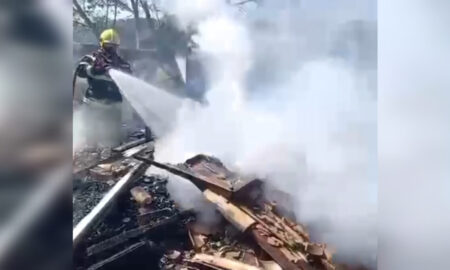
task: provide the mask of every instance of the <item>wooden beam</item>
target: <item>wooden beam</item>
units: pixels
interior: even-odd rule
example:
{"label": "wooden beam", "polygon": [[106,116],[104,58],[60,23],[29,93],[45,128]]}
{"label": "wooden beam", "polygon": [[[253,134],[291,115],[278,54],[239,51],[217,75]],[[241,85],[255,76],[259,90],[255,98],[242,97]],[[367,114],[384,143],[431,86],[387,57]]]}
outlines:
{"label": "wooden beam", "polygon": [[226,198],[230,198],[233,192],[229,185],[225,184],[227,182],[221,181],[213,181],[209,179],[202,177],[196,175],[187,171],[171,165],[158,162],[148,158],[137,156],[136,159],[143,161],[158,168],[165,170],[171,173],[189,180],[195,185],[202,191],[208,189]]}
{"label": "wooden beam", "polygon": [[213,192],[208,189],[206,189],[203,193],[208,200],[216,205],[219,212],[232,224],[238,229],[242,232],[245,232],[251,226],[256,223],[256,221],[236,206],[223,197]]}
{"label": "wooden beam", "polygon": [[87,215],[77,224],[73,230],[73,246],[75,247],[81,240],[84,235],[99,221],[101,217],[105,215],[116,198],[123,192],[126,187],[138,177],[145,173],[145,172],[148,167],[148,165],[142,162],[137,162],[133,168],[123,177],[117,182],[114,186],[91,211],[88,215]]}
{"label": "wooden beam", "polygon": [[262,268],[246,264],[236,260],[210,255],[202,253],[198,254],[195,254],[193,258],[190,261],[194,263],[203,264],[208,266],[211,265],[218,267],[222,269],[231,270],[263,270]]}

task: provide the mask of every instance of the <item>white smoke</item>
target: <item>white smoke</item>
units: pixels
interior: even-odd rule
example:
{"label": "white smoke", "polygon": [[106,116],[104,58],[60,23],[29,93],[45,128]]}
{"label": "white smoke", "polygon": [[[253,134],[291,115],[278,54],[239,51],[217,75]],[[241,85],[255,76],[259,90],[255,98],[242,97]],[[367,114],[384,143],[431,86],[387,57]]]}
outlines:
{"label": "white smoke", "polygon": [[197,214],[196,219],[197,227],[204,228],[215,228],[221,220],[221,216],[216,211],[215,205],[209,202],[202,194],[202,193],[193,183],[186,179],[173,174],[171,174],[164,170],[151,166],[146,173],[149,174],[157,175],[168,178],[168,183],[167,188],[172,198],[176,199],[177,208],[184,210],[195,210]]}
{"label": "white smoke", "polygon": [[[382,97],[379,103],[379,171],[380,175],[379,226],[379,268],[388,270],[401,269],[447,269],[449,264],[450,236],[448,229],[450,225],[450,208],[449,183],[450,173],[448,165],[450,161],[449,147],[450,97],[449,92],[450,82],[448,74],[450,67],[450,49],[447,35],[450,18],[442,15],[450,10],[450,2],[443,1],[402,0],[388,3],[380,3],[380,42],[387,45],[380,47],[380,93]],[[400,12],[407,4],[408,13]]]}
{"label": "white smoke", "polygon": [[106,105],[89,103],[91,104],[82,104],[73,111],[73,153],[87,148],[106,147],[114,147],[119,145],[124,136],[122,129],[122,104],[114,104]]}
{"label": "white smoke", "polygon": [[162,1],[162,8],[168,12],[176,14],[181,27],[186,28],[193,23],[195,23],[200,20],[205,19],[215,14],[221,14],[227,7],[225,1],[221,0],[192,0],[188,1],[172,0]]}
{"label": "white smoke", "polygon": [[[186,9],[187,1],[176,1],[173,10],[183,21],[198,24],[198,34],[195,38],[202,56],[210,85],[206,96],[209,106],[203,106],[190,100],[184,100],[177,112],[174,123],[157,143],[157,159],[166,162],[182,162],[187,158],[199,153],[210,154],[220,158],[229,168],[265,178],[274,186],[292,195],[295,200],[295,210],[298,220],[309,225],[314,240],[328,243],[337,249],[337,259],[374,266],[376,261],[376,102],[373,92],[373,72],[366,72],[357,68],[355,62],[348,61],[348,57],[332,57],[328,53],[333,50],[333,39],[328,36],[337,31],[335,24],[347,22],[342,16],[327,16],[321,19],[310,14],[301,19],[304,24],[296,25],[296,18],[277,18],[281,14],[292,16],[292,13],[277,12],[273,4],[274,16],[263,17],[267,9],[262,9],[263,15],[258,21],[266,23],[266,30],[255,30],[251,21],[233,16],[228,6],[217,5],[211,12],[203,7],[197,11],[194,4]],[[355,19],[355,13],[349,12],[351,19]],[[272,35],[265,37],[268,30]]]}

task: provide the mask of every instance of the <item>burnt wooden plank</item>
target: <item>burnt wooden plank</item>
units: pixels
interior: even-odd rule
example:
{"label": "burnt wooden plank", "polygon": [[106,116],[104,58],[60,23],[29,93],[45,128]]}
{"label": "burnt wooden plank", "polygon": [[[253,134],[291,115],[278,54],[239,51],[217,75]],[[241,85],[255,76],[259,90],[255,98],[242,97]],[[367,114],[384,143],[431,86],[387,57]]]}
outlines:
{"label": "burnt wooden plank", "polygon": [[[130,158],[136,155],[149,154],[146,156],[151,156],[151,154],[154,150],[154,144],[151,142],[146,143],[144,144],[138,144],[134,146],[130,147],[124,147],[120,146],[112,151],[110,156],[106,158],[97,160],[90,163],[82,167],[74,168],[73,173],[73,177],[78,178],[82,177],[88,174],[90,169],[94,168],[100,164],[107,163],[112,163],[124,158]],[[116,149],[122,149],[121,153]]]}
{"label": "burnt wooden plank", "polygon": [[279,248],[276,247],[269,244],[264,236],[260,235],[255,227],[249,228],[249,232],[253,237],[259,246],[266,252],[285,270],[313,270],[315,269],[306,262],[302,261],[295,263],[290,260],[281,252]]}
{"label": "burnt wooden plank", "polygon": [[137,217],[138,222],[141,226],[145,226],[147,224],[152,220],[156,218],[160,218],[162,216],[169,215],[174,211],[170,208],[163,208],[161,209],[155,210],[140,214]]}
{"label": "burnt wooden plank", "polygon": [[146,142],[146,140],[145,138],[141,138],[124,144],[117,147],[112,150],[116,152],[121,152],[129,149],[142,144]]}
{"label": "burnt wooden plank", "polygon": [[87,248],[87,255],[90,256],[94,255],[117,246],[118,245],[125,243],[131,239],[134,239],[140,237],[157,229],[163,227],[176,223],[179,219],[181,214],[176,214],[176,215],[153,224],[148,225],[123,232],[117,235],[103,241],[97,244],[95,244]]}
{"label": "burnt wooden plank", "polygon": [[175,167],[175,166],[158,162],[151,159],[145,158],[137,156],[135,158],[142,161],[159,168],[167,171],[181,177],[185,178],[189,180],[201,190],[203,191],[209,189],[225,197],[226,198],[230,198],[233,192],[232,188],[223,181],[214,181],[210,179],[198,176],[192,173],[182,169]]}
{"label": "burnt wooden plank", "polygon": [[131,254],[139,251],[146,248],[147,243],[145,242],[147,241],[143,241],[132,245],[106,259],[99,262],[89,267],[88,270],[93,270],[106,269],[111,265],[117,263],[116,261],[117,261]]}
{"label": "burnt wooden plank", "polygon": [[149,165],[138,161],[130,171],[117,182],[114,186],[88,214],[77,224],[73,230],[73,245],[75,246],[81,241],[83,237],[103,216],[107,214],[116,198],[126,189],[126,187],[138,177],[144,174]]}

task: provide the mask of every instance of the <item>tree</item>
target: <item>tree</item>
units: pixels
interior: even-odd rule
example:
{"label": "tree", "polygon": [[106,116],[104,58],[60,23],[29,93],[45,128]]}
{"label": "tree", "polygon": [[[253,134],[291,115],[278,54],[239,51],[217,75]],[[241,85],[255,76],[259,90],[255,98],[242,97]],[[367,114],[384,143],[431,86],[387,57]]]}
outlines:
{"label": "tree", "polygon": [[74,10],[74,19],[76,23],[81,24],[77,18],[77,14],[84,22],[86,26],[87,25],[91,30],[96,37],[100,36],[99,35],[99,32],[97,27],[95,23],[93,23],[87,14],[85,10],[81,6],[78,2],[78,0],[73,0]]}
{"label": "tree", "polygon": [[[101,29],[112,27],[116,27],[117,16],[123,12],[128,13],[134,17],[135,25],[135,32],[136,48],[139,49],[141,40],[140,36],[145,27],[155,33],[159,28],[164,28],[168,21],[167,19],[169,16],[160,10],[154,2],[149,0],[73,0],[73,14],[74,12],[73,21],[74,25],[83,26],[88,27],[97,38]],[[258,5],[263,1],[261,0],[223,0],[228,4],[234,6],[239,10],[244,11],[244,6],[250,3]],[[142,12],[145,16],[146,25],[142,25],[140,15]],[[114,10],[114,12],[109,11]]]}
{"label": "tree", "polygon": [[153,30],[154,28],[155,30],[155,25],[154,20],[151,15],[149,6],[147,1],[140,0],[140,3],[144,11],[148,27]]}
{"label": "tree", "polygon": [[135,24],[135,32],[136,44],[136,48],[139,49],[140,47],[140,39],[141,27],[139,13],[139,4],[138,0],[130,0],[133,12]]}
{"label": "tree", "polygon": [[[73,0],[73,24],[76,25],[88,27],[95,36],[98,37],[100,33],[100,29],[103,29],[116,26],[117,15],[122,12],[130,12],[134,11],[124,2],[126,0]],[[113,15],[109,10],[114,9]]]}

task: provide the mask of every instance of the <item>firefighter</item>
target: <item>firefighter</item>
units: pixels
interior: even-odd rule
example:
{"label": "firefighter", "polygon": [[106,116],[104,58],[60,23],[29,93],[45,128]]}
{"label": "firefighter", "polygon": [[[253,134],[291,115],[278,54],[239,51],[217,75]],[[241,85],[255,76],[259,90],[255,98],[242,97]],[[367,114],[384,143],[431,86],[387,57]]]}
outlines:
{"label": "firefighter", "polygon": [[118,55],[118,48],[120,44],[120,39],[117,31],[113,29],[107,29],[100,34],[100,48],[96,51],[83,57],[79,62],[74,75],[74,85],[77,76],[87,79],[88,87],[83,98],[83,102],[81,110],[82,116],[82,127],[85,144],[89,146],[112,147],[120,144],[122,137],[122,101],[123,99],[118,87],[109,74],[110,69],[115,69],[130,73],[132,72],[130,65]]}
{"label": "firefighter", "polygon": [[124,72],[131,73],[131,66],[119,56],[117,52],[120,42],[118,33],[113,29],[106,29],[100,36],[100,48],[91,54],[84,56],[79,63],[77,69],[77,75],[83,78],[87,78],[89,86],[87,90],[84,98],[106,103],[122,102],[122,97],[117,86],[109,75],[108,71],[112,68],[124,71]]}

